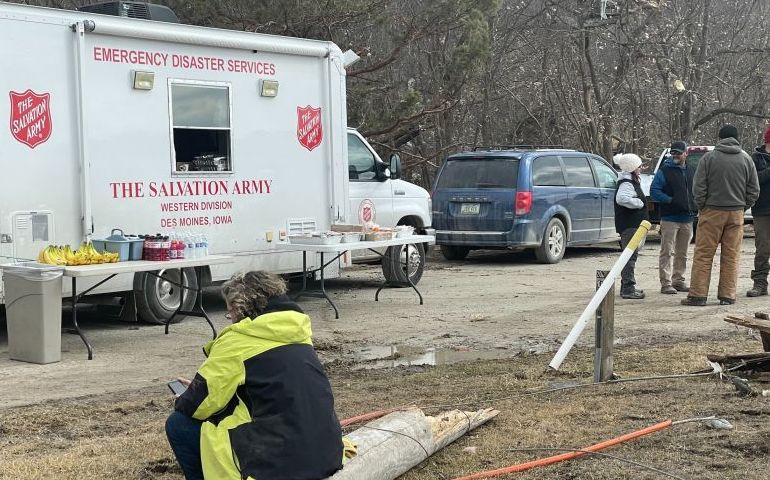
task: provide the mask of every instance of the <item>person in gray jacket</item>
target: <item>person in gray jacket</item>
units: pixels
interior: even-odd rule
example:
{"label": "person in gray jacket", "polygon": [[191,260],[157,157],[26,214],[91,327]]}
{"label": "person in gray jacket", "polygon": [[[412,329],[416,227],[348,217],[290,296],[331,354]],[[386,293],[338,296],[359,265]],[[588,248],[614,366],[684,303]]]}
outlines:
{"label": "person in gray jacket", "polygon": [[759,186],[756,168],[752,159],[741,147],[738,141],[738,129],[728,124],[721,127],[718,134],[719,140],[714,150],[708,153],[700,160],[695,173],[693,191],[695,202],[699,210],[699,216],[689,295],[682,301],[682,305],[705,306],[708,295],[712,266],[717,246],[721,244],[720,276],[718,288],[718,298],[721,305],[735,304],[740,251],[743,235],[743,223],[744,211],[752,206],[759,196]]}

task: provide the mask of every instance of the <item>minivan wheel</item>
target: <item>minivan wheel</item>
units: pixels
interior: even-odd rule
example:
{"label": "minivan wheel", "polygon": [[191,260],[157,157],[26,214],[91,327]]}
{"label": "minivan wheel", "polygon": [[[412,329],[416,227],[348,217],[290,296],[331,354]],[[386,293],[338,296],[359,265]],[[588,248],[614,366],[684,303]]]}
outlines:
{"label": "minivan wheel", "polygon": [[563,258],[566,248],[567,237],[566,236],[566,230],[561,220],[557,218],[552,218],[549,222],[544,233],[541,245],[535,251],[536,257],[539,262],[551,264],[557,263]]}
{"label": "minivan wheel", "polygon": [[458,246],[444,245],[440,245],[441,252],[445,259],[453,261],[462,260],[466,258],[469,253],[470,249],[469,247]]}

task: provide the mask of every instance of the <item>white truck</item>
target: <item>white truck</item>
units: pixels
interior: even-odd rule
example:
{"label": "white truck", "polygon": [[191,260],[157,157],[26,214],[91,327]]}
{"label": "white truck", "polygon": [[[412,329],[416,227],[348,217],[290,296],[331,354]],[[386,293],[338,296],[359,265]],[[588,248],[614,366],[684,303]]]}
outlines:
{"label": "white truck", "polygon": [[[114,227],[127,233],[190,232],[207,235],[211,253],[234,255],[235,263],[210,268],[206,281],[222,281],[238,270],[263,269],[281,273],[301,272],[301,254],[277,252],[275,245],[293,233],[328,229],[332,224],[374,222],[384,226],[407,224],[430,234],[430,197],[426,190],[399,179],[401,162],[395,157],[385,164],[360,134],[347,128],[344,55],[334,43],[224,30],[90,13],[0,3],[0,91],[6,100],[0,103],[0,116],[9,121],[0,136],[0,260],[7,262],[36,258],[40,250],[50,244],[78,244],[86,239],[106,237]],[[179,290],[144,273],[116,278],[94,293],[134,292],[141,317],[148,322],[163,322],[179,304]],[[395,262],[410,252],[414,282],[419,280],[425,260],[423,245],[388,253],[383,262]],[[143,2],[112,2],[127,16]],[[169,272],[187,283],[196,281],[193,272]],[[385,275],[404,275],[404,270],[382,265]],[[330,268],[329,276],[351,262],[346,258]],[[312,266],[318,268],[318,258],[308,256]]]}

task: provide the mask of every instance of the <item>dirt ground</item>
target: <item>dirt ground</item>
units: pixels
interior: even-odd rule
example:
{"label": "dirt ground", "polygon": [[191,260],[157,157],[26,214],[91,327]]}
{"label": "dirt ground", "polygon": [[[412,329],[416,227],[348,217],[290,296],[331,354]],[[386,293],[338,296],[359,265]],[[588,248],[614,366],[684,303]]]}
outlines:
{"label": "dirt ground", "polygon": [[[421,307],[413,291],[383,290],[377,303],[372,300],[380,275],[376,267],[354,267],[328,285],[341,314],[339,321],[321,300],[303,300],[301,304],[313,318],[316,345],[332,380],[340,418],[398,405],[418,404],[431,413],[465,402],[468,410],[487,405],[502,410],[500,416],[403,477],[407,479],[448,478],[555,454],[551,451],[521,452],[514,448],[579,448],[671,418],[717,415],[734,423],[734,430],[711,430],[700,424],[680,425],[606,452],[653,466],[682,478],[765,478],[768,467],[770,397],[740,398],[731,384],[710,378],[666,380],[610,385],[529,396],[520,393],[575,382],[590,382],[593,333],[589,327],[559,373],[544,370],[553,352],[570,329],[595,290],[595,270],[609,268],[619,252],[614,246],[573,249],[559,265],[539,265],[526,253],[474,252],[465,262],[447,262],[434,254],[419,287],[426,300]],[[201,344],[211,337],[207,324],[193,318],[174,326],[166,337],[158,327],[117,323],[101,311],[93,311],[81,323],[95,347],[95,360],[87,361],[85,348],[77,335],[63,334],[63,362],[42,366],[9,361],[4,327],[0,346],[0,478],[110,478],[181,479],[161,428],[172,404],[165,383],[176,375],[191,375],[202,360]],[[754,249],[751,237],[744,241],[738,304],[720,308],[713,293],[707,308],[680,307],[681,295],[667,296],[657,293],[657,243],[653,237],[645,245],[637,267],[637,279],[649,296],[644,301],[616,301],[616,370],[623,378],[688,372],[706,367],[704,354],[760,352],[759,339],[722,321],[726,314],[742,315],[769,309],[768,298],[748,299],[741,295],[752,285],[748,277]],[[522,478],[659,478],[663,475],[615,459],[595,457],[518,475]],[[225,325],[222,302],[212,293],[206,300],[218,326]],[[467,446],[477,446],[475,455],[462,450]]]}

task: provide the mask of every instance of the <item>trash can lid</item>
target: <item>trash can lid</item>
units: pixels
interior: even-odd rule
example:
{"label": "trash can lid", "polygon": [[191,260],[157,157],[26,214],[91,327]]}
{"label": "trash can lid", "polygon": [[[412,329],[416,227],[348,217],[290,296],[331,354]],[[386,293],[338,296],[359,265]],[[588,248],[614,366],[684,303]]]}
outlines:
{"label": "trash can lid", "polygon": [[65,271],[63,266],[45,264],[36,262],[21,262],[14,264],[8,264],[0,265],[0,270],[6,275],[20,277],[32,281],[41,281],[54,280],[61,277]]}
{"label": "trash can lid", "polygon": [[64,270],[64,266],[53,265],[30,261],[28,262],[22,262],[10,264],[4,264],[0,265],[0,270],[8,272],[21,272],[28,273],[32,271],[43,272],[60,272]]}

